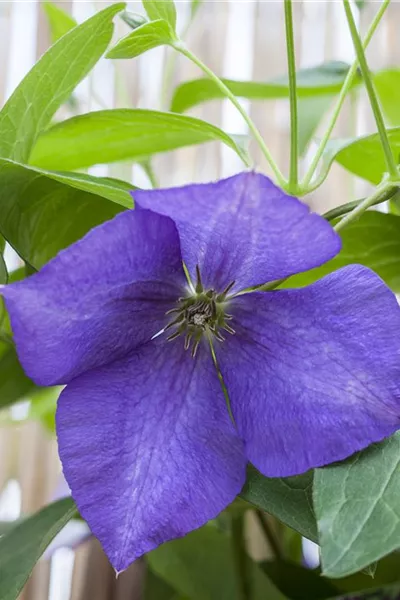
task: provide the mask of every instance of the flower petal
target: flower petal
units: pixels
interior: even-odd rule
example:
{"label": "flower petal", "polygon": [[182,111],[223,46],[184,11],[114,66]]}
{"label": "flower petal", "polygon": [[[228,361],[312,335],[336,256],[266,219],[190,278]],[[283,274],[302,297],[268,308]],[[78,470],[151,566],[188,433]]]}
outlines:
{"label": "flower petal", "polygon": [[230,310],[236,317],[232,322],[237,334],[229,338],[219,349],[217,356],[230,399],[233,413],[238,429],[244,440],[248,459],[266,476],[289,476],[342,459],[374,442],[392,434],[400,427],[400,310],[394,296],[378,276],[364,267],[354,265],[342,269],[305,288],[244,295],[233,302]]}
{"label": "flower petal", "polygon": [[133,352],[131,356],[81,376],[69,384],[60,396],[57,418],[59,448],[65,476],[80,511],[103,546],[116,571],[123,570],[136,558],[166,541],[183,535],[215,517],[239,493],[244,482],[246,461],[242,445],[230,420],[219,381],[208,348],[200,347],[195,360],[184,350],[181,338],[166,344],[160,337]]}
{"label": "flower petal", "polygon": [[208,286],[221,290],[232,281],[236,281],[236,289],[241,289],[279,279],[321,265],[339,252],[341,244],[339,237],[322,217],[310,213],[308,207],[297,199],[287,195],[263,175],[253,172],[246,172],[213,184],[200,184],[163,190],[139,191],[131,192],[136,202],[141,206],[171,217],[176,223],[180,235],[183,258],[193,278],[196,264],[200,266],[203,281]]}
{"label": "flower petal", "polygon": [[85,237],[62,252],[30,278],[5,287],[1,291],[9,311],[19,357],[27,374],[39,385],[50,385],[67,382],[84,371],[115,359],[148,340],[164,326],[166,312],[181,293],[186,280],[183,271],[178,234],[172,219],[148,211],[126,211],[92,231]]}

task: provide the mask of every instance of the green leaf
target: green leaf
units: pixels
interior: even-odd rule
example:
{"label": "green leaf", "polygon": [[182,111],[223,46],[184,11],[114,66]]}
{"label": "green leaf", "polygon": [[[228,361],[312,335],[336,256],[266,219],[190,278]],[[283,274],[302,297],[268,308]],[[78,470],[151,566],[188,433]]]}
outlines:
{"label": "green leaf", "polygon": [[26,519],[0,538],[0,600],[17,600],[20,593],[35,565],[47,547],[53,539],[77,512],[72,498],[66,498],[50,505],[32,516]]}
{"label": "green leaf", "polygon": [[177,40],[176,36],[168,23],[164,20],[158,20],[143,24],[135,29],[129,34],[123,38],[107,53],[106,58],[113,59],[123,59],[134,58],[147,51],[162,45],[173,45]]}
{"label": "green leaf", "polygon": [[6,264],[2,253],[0,253],[0,284],[6,284],[8,279],[8,273]]}
{"label": "green leaf", "polygon": [[[192,600],[240,600],[241,596],[237,583],[237,576],[231,538],[214,527],[206,526],[188,534],[184,537],[162,545],[147,556],[148,563],[153,571],[175,589]],[[285,600],[285,598],[256,564],[249,559],[248,566],[253,587],[252,600]]]}
{"label": "green leaf", "polygon": [[291,600],[324,600],[330,598],[340,591],[330,581],[322,577],[318,571],[303,567],[293,562],[279,560],[259,563],[272,582]]}
{"label": "green leaf", "polygon": [[287,525],[313,541],[317,541],[317,530],[312,503],[312,484],[313,478],[312,471],[300,476],[285,478],[268,478],[260,474],[254,467],[250,467],[245,485],[240,496],[245,500],[273,515]]}
{"label": "green leaf", "polygon": [[147,568],[145,581],[144,588],[144,600],[180,600],[181,596],[176,590],[169,585],[162,579],[152,572],[150,568]]}
{"label": "green leaf", "polygon": [[378,72],[374,76],[374,82],[385,117],[388,123],[392,126],[400,126],[400,69],[392,69]]}
{"label": "green leaf", "polygon": [[1,349],[2,353],[0,357],[0,410],[22,399],[30,396],[35,390],[39,389],[35,385],[25,374],[20,364],[14,347],[10,344],[8,345],[1,341]]}
{"label": "green leaf", "polygon": [[150,155],[192,145],[216,140],[221,141],[241,155],[241,150],[234,140],[220,129],[197,118],[149,110],[135,109],[115,109],[91,113],[72,118],[56,125],[40,136],[31,156],[31,164],[44,168],[54,170],[61,169],[74,170],[96,164],[125,160],[141,161]]}
{"label": "green leaf", "polygon": [[[337,94],[340,90],[349,68],[346,63],[336,62],[329,62],[312,68],[302,69],[297,72],[297,92],[298,98],[302,98],[318,96],[331,96]],[[221,99],[225,96],[214,82],[206,78],[202,78],[183,83],[176,88],[172,101],[171,108],[172,112],[184,112],[197,104],[215,99]],[[289,85],[287,75],[268,82],[238,81],[225,79],[223,81],[236,96],[255,100],[265,100],[281,98],[287,98],[289,94]],[[354,82],[354,86],[358,84],[359,79]]]}
{"label": "green leaf", "polygon": [[69,13],[65,11],[59,6],[47,0],[42,5],[48,19],[51,35],[52,42],[53,44],[77,25],[76,21]]}
{"label": "green leaf", "polygon": [[316,469],[314,483],[314,504],[317,517],[323,570],[325,575],[334,578],[343,577],[361,570],[392,551],[400,547],[400,515],[398,509],[398,500],[400,496],[400,432],[379,444],[374,444],[364,451],[339,464],[322,469]]}
{"label": "green leaf", "polygon": [[400,217],[395,215],[382,213],[375,211],[367,211],[357,220],[349,224],[339,232],[342,239],[342,250],[337,256],[320,267],[311,270],[291,277],[280,287],[286,288],[303,287],[340,268],[350,264],[358,263],[370,268],[380,276],[394,292],[400,293]]}
{"label": "green leaf", "polygon": [[146,12],[150,19],[154,21],[160,19],[165,20],[175,31],[176,25],[176,10],[175,5],[173,0],[142,0]]}
{"label": "green leaf", "polygon": [[354,593],[336,596],[330,600],[399,600],[400,596],[400,586],[398,583],[397,585],[380,587],[381,588],[369,589],[364,591],[360,591],[355,594]]}
{"label": "green leaf", "polygon": [[[320,176],[323,181],[325,179],[329,171],[331,164],[335,161],[352,173],[372,183],[377,184],[381,182],[387,170],[385,159],[382,149],[379,134],[373,134],[356,138],[342,139],[332,140],[328,143],[324,158],[324,164]],[[387,130],[390,145],[394,154],[397,163],[400,163],[400,127]]]}
{"label": "green leaf", "polygon": [[[93,193],[72,186],[72,181],[62,182],[63,176],[57,182],[58,174],[41,173],[37,170],[0,158],[0,232],[15,249],[25,262],[38,269],[59,251],[79,239],[95,226],[112,218],[122,210],[122,206]],[[90,184],[88,178],[73,183],[77,186]],[[93,186],[98,190],[98,185]]]}
{"label": "green leaf", "polygon": [[81,25],[76,27],[68,33],[46,52],[20,84],[0,112],[0,156],[12,159],[22,163],[27,162],[29,155],[38,135],[47,125],[57,110],[69,97],[72,91],[83,78],[88,74],[107,48],[113,32],[112,18],[126,6],[120,3],[106,8]]}

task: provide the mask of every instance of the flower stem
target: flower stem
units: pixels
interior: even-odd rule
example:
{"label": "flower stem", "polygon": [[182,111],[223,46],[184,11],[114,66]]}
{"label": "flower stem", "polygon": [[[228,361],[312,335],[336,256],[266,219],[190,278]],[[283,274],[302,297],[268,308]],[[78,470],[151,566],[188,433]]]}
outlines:
{"label": "flower stem", "polygon": [[244,514],[237,514],[232,516],[232,537],[234,558],[239,587],[239,596],[241,600],[251,600],[251,580],[248,571],[248,558],[246,548],[244,532]]}
{"label": "flower stem", "polygon": [[[326,220],[332,221],[340,217],[349,213],[358,207],[365,199],[360,200],[356,200],[337,207],[327,212],[323,215]],[[389,187],[385,194],[385,191],[373,201],[369,206],[377,205],[391,199],[396,193],[398,191],[398,187],[394,186],[393,187]]]}
{"label": "flower stem", "polygon": [[[218,87],[222,92],[231,102],[236,108],[241,115],[248,126],[259,146],[272,170],[276,178],[278,184],[283,188],[287,187],[286,182],[256,126],[250,117],[243,108],[237,98],[218,76],[210,69],[196,56],[186,47],[182,41],[174,43],[174,48],[198,66]],[[250,162],[246,161],[244,157],[241,158],[249,168],[251,166]]]}
{"label": "flower stem", "polygon": [[373,111],[383,150],[389,174],[394,178],[398,177],[398,172],[396,162],[394,158],[385,126],[381,109],[368,65],[366,59],[362,44],[359,36],[350,5],[349,0],[343,0],[344,7],[353,43],[369,98],[370,104]]}
{"label": "flower stem", "polygon": [[271,528],[268,522],[264,513],[260,509],[256,509],[255,513],[256,517],[265,537],[268,544],[274,555],[277,560],[283,560],[284,557],[282,551],[280,544],[275,534]]}
{"label": "flower stem", "polygon": [[297,101],[296,69],[295,58],[293,23],[292,4],[292,0],[284,0],[285,23],[286,33],[287,59],[288,64],[289,84],[290,114],[291,139],[290,154],[290,170],[288,186],[288,191],[294,194],[297,192],[298,182],[298,124]]}
{"label": "flower stem", "polygon": [[[309,168],[301,185],[303,195],[315,188],[310,188],[310,184],[316,169],[321,158],[335,126],[340,112],[347,94],[351,88],[357,72],[358,64],[358,60],[355,61],[348,72],[339,95],[326,131],[321,141]],[[366,34],[363,44],[364,51],[369,44],[391,0],[383,0],[381,5]]]}
{"label": "flower stem", "polygon": [[395,194],[399,186],[399,182],[385,181],[376,188],[373,194],[362,201],[350,212],[341,219],[334,227],[335,231],[338,231],[357,218],[373,205],[387,200]]}

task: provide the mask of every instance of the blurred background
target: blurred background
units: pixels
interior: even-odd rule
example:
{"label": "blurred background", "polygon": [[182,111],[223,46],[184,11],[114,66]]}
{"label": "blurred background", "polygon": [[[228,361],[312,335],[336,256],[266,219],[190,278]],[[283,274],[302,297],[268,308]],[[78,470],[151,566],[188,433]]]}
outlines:
{"label": "blurred background", "polygon": [[[179,30],[184,31],[188,46],[216,73],[232,79],[266,81],[286,74],[286,54],[282,1],[275,0],[205,0],[199,4],[194,18],[189,27],[192,4],[189,0],[176,0]],[[28,385],[21,376],[20,401],[11,408],[1,410],[1,397],[10,394],[7,371],[11,367],[0,356],[0,522],[9,522],[37,509],[66,492],[57,455],[53,418],[56,395],[53,391],[30,398]],[[58,115],[61,119],[92,110],[116,107],[134,107],[168,110],[172,89],[180,82],[202,76],[195,67],[181,56],[173,57],[171,49],[160,48],[131,61],[100,61],[90,76],[77,89]],[[67,546],[53,550],[52,555],[38,565],[22,596],[24,600],[134,600],[139,599],[142,573],[140,560],[116,581],[113,572],[96,541],[89,539],[74,550],[75,541],[88,532],[82,523],[74,523],[68,530]],[[25,0],[0,2],[0,101],[2,105],[24,76],[51,43],[51,33],[47,16],[40,1]],[[329,61],[353,62],[354,54],[341,3],[334,0],[298,0],[294,4],[297,68],[311,67]],[[206,181],[235,173],[243,167],[231,150],[217,143],[187,148],[155,157],[154,168],[160,186],[180,185],[190,181]],[[242,101],[258,125],[270,149],[285,173],[288,169],[289,145],[289,118],[288,101],[280,99],[253,103]],[[400,60],[400,2],[393,1],[368,50],[369,65],[374,70],[398,65]],[[352,176],[335,164],[326,182],[307,200],[319,212],[364,195],[368,190],[368,184]],[[347,137],[375,131],[374,122],[363,90],[357,90],[347,99],[335,131],[336,137]],[[218,125],[228,132],[244,136],[248,134],[240,116],[227,101],[216,101],[196,107],[189,113]],[[88,170],[95,175],[108,175],[124,179],[142,187],[151,185],[141,166],[124,163],[109,166],[99,165]],[[80,0],[54,1],[80,23],[111,2]],[[324,97],[300,115],[303,121],[311,117],[311,132],[317,140],[329,115],[333,99]],[[354,2],[354,14],[361,32],[365,32],[380,2]],[[258,539],[256,528],[249,525],[249,543],[251,551],[259,557],[269,552]],[[312,140],[303,152],[302,167],[306,168],[316,147]],[[115,40],[129,32],[128,25],[116,18]],[[19,266],[17,257],[8,248],[6,257],[11,271]],[[128,2],[129,11],[143,14],[141,2]],[[261,157],[255,152],[260,170],[268,171]],[[171,74],[165,83],[165,69]]]}

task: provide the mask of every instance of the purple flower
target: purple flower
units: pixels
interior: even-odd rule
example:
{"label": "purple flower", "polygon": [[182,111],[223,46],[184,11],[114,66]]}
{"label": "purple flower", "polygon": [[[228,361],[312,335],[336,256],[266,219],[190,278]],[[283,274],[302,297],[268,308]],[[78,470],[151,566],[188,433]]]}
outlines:
{"label": "purple flower", "polygon": [[[40,385],[68,384],[60,396],[57,418],[59,448],[65,475],[80,510],[118,571],[127,567],[134,559],[167,540],[181,536],[216,516],[243,488],[247,460],[268,476],[288,476],[338,460],[393,433],[399,426],[400,400],[400,312],[394,296],[376,274],[361,266],[348,266],[306,288],[243,293],[247,289],[313,268],[332,258],[340,250],[340,239],[325,220],[294,198],[286,195],[261,174],[245,173],[217,183],[164,190],[135,192],[136,210],[125,212],[90,232],[85,238],[64,251],[30,279],[7,286],[3,292],[9,310],[20,359],[28,375]],[[229,396],[233,425],[214,362],[216,358]],[[193,283],[187,284],[182,260]]]}

